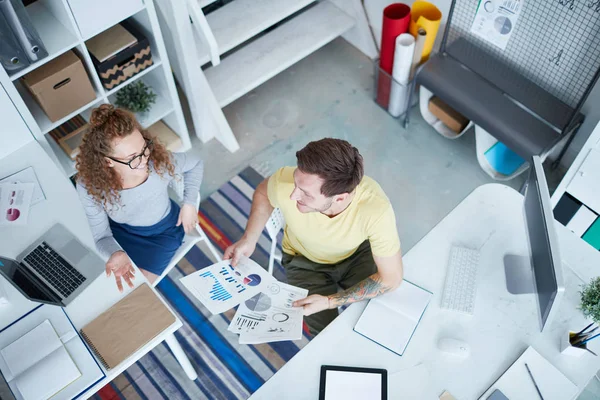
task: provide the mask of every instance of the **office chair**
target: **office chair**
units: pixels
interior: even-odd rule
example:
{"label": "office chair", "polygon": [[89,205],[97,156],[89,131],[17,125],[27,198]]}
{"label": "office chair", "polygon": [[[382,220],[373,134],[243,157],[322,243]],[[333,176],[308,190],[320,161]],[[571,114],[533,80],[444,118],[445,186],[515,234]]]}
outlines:
{"label": "office chair", "polygon": [[282,254],[276,250],[277,242],[277,236],[280,230],[282,230],[285,225],[285,220],[279,208],[275,208],[265,226],[271,241],[271,247],[269,257],[268,273],[273,274],[274,262],[276,260],[281,262],[282,258]]}

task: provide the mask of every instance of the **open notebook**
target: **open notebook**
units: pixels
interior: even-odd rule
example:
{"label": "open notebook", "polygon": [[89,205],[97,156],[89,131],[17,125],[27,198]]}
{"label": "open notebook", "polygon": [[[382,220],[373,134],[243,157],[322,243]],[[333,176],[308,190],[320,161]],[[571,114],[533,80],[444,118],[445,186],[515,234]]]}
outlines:
{"label": "open notebook", "polygon": [[405,280],[399,288],[369,301],[367,306],[355,326],[354,331],[377,343],[395,353],[402,356],[432,296],[432,293]]}
{"label": "open notebook", "polygon": [[17,389],[24,400],[45,400],[51,397],[80,377],[81,373],[60,340],[49,320],[45,320],[38,326],[4,348],[0,352],[13,377],[7,377],[7,382],[15,381]]}

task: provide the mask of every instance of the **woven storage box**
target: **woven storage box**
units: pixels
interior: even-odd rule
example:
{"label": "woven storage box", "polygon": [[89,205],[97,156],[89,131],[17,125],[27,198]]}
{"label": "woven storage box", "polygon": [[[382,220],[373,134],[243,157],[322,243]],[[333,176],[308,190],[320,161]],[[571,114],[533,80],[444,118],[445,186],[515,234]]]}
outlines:
{"label": "woven storage box", "polygon": [[99,61],[93,53],[91,53],[92,60],[97,71],[103,86],[109,90],[120,84],[153,64],[151,50],[149,40],[128,21],[124,21],[120,24],[137,39],[137,42],[104,61]]}

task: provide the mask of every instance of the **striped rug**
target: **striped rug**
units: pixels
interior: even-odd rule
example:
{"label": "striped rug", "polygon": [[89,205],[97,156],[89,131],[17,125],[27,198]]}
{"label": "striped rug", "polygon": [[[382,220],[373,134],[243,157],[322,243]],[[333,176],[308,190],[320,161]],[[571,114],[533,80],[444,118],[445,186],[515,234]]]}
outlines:
{"label": "striped rug", "polygon": [[[246,399],[303,347],[308,343],[308,334],[301,340],[258,345],[238,345],[238,335],[226,331],[235,310],[214,316],[185,290],[178,279],[213,263],[200,243],[189,252],[186,257],[156,286],[183,322],[183,326],[175,334],[198,374],[198,379],[194,381],[189,380],[166,345],[162,343],[96,394],[94,399],[171,399]],[[223,186],[215,193],[200,204],[199,217],[201,226],[221,253],[230,244],[241,238],[248,218],[253,190],[264,178],[249,167]],[[270,242],[265,230],[252,258],[261,265],[267,267]],[[274,275],[277,279],[285,281],[282,267],[276,262]]]}

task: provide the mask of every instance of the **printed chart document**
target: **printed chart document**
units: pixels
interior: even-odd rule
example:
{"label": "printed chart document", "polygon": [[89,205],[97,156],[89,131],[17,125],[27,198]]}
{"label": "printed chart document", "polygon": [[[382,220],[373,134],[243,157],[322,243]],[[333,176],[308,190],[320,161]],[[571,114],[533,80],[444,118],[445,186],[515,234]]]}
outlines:
{"label": "printed chart document", "polygon": [[28,216],[35,184],[31,183],[4,183],[0,185],[0,226],[6,225],[15,226],[23,226],[27,224]]}
{"label": "printed chart document", "polygon": [[304,298],[308,295],[308,290],[300,288],[280,282],[275,281],[268,284],[265,290],[240,304],[228,330],[240,334],[240,344],[255,344],[291,340],[298,340],[302,338],[303,309],[299,307],[294,308],[292,305],[294,301]]}
{"label": "printed chart document", "polygon": [[405,280],[398,289],[370,300],[354,328],[356,332],[377,343],[391,351],[399,355],[403,354],[432,296],[432,293]]}
{"label": "printed chart document", "polygon": [[474,20],[471,28],[471,32],[490,43],[498,47],[503,50],[505,50],[512,34],[515,30],[517,21],[521,10],[523,6],[523,0],[480,0]]}
{"label": "printed chart document", "polygon": [[4,178],[0,178],[0,184],[9,183],[34,183],[34,188],[31,201],[31,205],[35,205],[41,201],[45,200],[45,196],[40,184],[38,180],[33,167],[28,167],[24,169]]}
{"label": "printed chart document", "polygon": [[9,384],[13,379],[23,400],[44,400],[51,397],[80,377],[81,373],[60,340],[49,320],[45,320],[41,324],[1,350],[0,352],[13,377],[6,377]]}
{"label": "printed chart document", "polygon": [[245,301],[262,291],[271,283],[276,281],[271,275],[255,262],[248,258],[243,257],[236,267],[231,266],[228,260],[219,262],[180,279],[183,285],[213,314],[218,314],[228,310]]}

